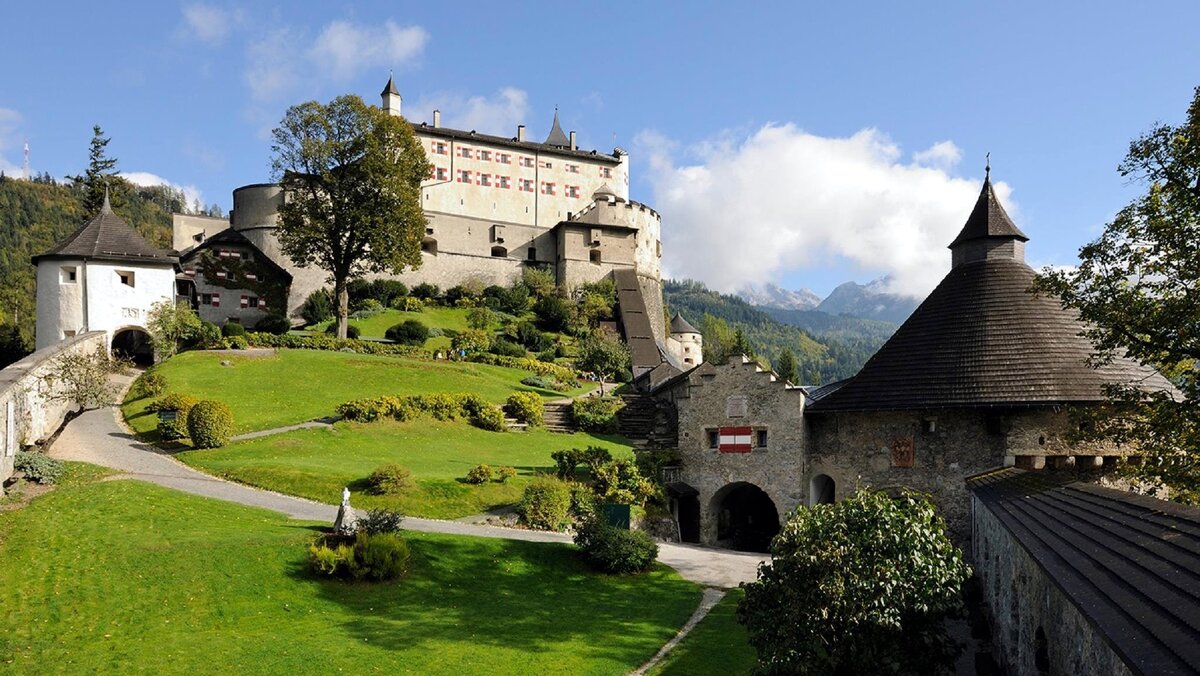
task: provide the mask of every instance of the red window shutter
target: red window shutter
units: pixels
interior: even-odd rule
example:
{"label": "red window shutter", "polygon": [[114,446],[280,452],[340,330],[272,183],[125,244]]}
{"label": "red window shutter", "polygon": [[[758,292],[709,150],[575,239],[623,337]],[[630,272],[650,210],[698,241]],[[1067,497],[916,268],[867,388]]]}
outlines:
{"label": "red window shutter", "polygon": [[211,303],[212,307],[220,307],[220,294],[212,294]]}
{"label": "red window shutter", "polygon": [[247,295],[242,295],[240,298],[240,305],[243,309],[248,307],[249,300]]}

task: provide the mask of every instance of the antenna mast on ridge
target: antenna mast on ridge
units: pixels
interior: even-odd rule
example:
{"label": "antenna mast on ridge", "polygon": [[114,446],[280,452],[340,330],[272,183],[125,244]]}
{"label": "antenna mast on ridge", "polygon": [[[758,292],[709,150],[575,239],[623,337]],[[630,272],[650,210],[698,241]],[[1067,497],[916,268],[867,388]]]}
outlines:
{"label": "antenna mast on ridge", "polygon": [[30,173],[30,164],[29,162],[30,150],[28,141],[26,137],[24,144],[24,154],[23,171],[24,179],[28,181],[31,178]]}

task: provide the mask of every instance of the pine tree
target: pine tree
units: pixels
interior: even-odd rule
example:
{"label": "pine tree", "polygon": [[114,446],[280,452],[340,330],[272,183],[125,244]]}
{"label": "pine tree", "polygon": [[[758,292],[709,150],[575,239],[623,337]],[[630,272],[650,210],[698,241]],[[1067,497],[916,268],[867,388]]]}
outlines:
{"label": "pine tree", "polygon": [[730,356],[744,355],[751,358],[756,356],[754,351],[746,337],[742,328],[738,327],[735,332],[732,353]]}
{"label": "pine tree", "polygon": [[116,176],[117,159],[108,157],[106,147],[111,139],[103,135],[102,128],[98,125],[93,125],[93,137],[90,144],[88,168],[83,176],[67,177],[83,190],[82,203],[85,213],[91,215],[99,211],[104,201],[106,188],[113,192],[113,203],[118,201],[116,193],[123,193],[124,182]]}
{"label": "pine tree", "polygon": [[785,381],[795,384],[798,377],[795,357],[790,349],[784,348],[777,359],[775,370],[778,376]]}

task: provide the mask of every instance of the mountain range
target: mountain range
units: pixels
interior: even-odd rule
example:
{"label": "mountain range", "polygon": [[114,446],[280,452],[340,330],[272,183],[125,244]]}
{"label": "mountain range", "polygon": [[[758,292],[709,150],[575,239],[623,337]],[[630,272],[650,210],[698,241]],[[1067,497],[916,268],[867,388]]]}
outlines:
{"label": "mountain range", "polygon": [[[765,309],[799,312],[815,311],[836,317],[841,316],[900,324],[907,318],[919,303],[919,299],[887,293],[888,279],[884,277],[864,285],[851,281],[839,285],[824,299],[810,289],[788,290],[773,284],[748,286],[737,295],[752,305]],[[821,322],[821,318],[815,317],[812,321]]]}

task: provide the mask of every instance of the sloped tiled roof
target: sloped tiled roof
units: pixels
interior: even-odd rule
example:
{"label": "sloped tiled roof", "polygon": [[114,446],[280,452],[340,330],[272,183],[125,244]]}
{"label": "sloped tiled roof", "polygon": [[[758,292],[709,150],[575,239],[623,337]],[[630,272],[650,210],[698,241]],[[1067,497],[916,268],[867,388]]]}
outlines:
{"label": "sloped tiled roof", "polygon": [[169,252],[153,246],[122,219],[113,212],[107,197],[99,213],[66,238],[32,259],[35,266],[40,258],[68,258],[151,264],[172,265],[177,261]]}
{"label": "sloped tiled roof", "polygon": [[253,251],[255,255],[254,263],[270,269],[277,275],[290,282],[294,278],[291,274],[259,249],[255,244],[234,228],[227,228],[206,239],[201,243],[185,252],[181,258],[181,263],[188,264],[202,251],[208,249],[217,244],[229,244],[247,247]]}
{"label": "sloped tiled roof", "polygon": [[976,204],[962,229],[950,246],[952,248],[959,244],[973,240],[992,237],[1011,237],[1025,241],[1029,239],[1012,221],[995,195],[989,178],[986,178]]}
{"label": "sloped tiled roof", "polygon": [[1144,389],[1174,391],[1173,387],[1160,373],[1122,357],[1096,370],[1084,363],[1094,351],[1091,342],[1078,334],[1085,328],[1074,313],[1063,309],[1055,298],[1027,293],[1036,273],[1021,260],[993,259],[965,263],[953,269],[923,303],[851,380],[813,405],[813,411],[854,410],[902,410],[1103,401],[1103,384],[1139,382]]}
{"label": "sloped tiled roof", "polygon": [[612,272],[616,286],[619,314],[626,341],[631,351],[631,364],[633,375],[637,377],[663,363],[653,331],[646,304],[635,271],[630,269],[623,269]]}
{"label": "sloped tiled roof", "polygon": [[672,334],[687,333],[700,333],[700,331],[690,324],[680,313],[676,313],[670,323],[670,331]]}
{"label": "sloped tiled roof", "polygon": [[968,479],[969,488],[1097,631],[1134,674],[1190,674],[1200,672],[1200,509],[1076,481],[1078,477],[1047,470],[1034,472],[1006,468]]}
{"label": "sloped tiled roof", "polygon": [[400,94],[394,83],[393,76],[389,75],[389,79],[387,84],[384,89],[381,93],[381,96],[390,94],[399,96]]}

